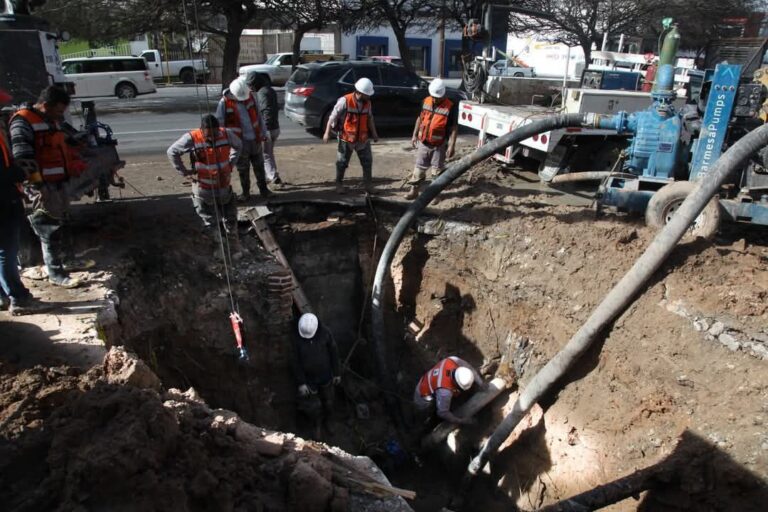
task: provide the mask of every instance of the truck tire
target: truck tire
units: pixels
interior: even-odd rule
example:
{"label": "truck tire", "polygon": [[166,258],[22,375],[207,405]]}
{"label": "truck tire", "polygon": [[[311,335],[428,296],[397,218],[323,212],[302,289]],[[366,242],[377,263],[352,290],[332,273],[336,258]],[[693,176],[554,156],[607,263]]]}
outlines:
{"label": "truck tire", "polygon": [[524,77],[524,74],[521,72],[517,72],[513,74],[513,77],[518,77],[516,78]]}
{"label": "truck tire", "polygon": [[185,84],[195,84],[195,74],[193,68],[184,68],[180,70],[179,75],[180,80]]}
{"label": "truck tire", "polygon": [[137,95],[137,91],[136,87],[132,84],[128,82],[120,82],[115,88],[115,94],[117,98],[124,99],[134,99]]}
{"label": "truck tire", "polygon": [[[654,194],[650,200],[647,207],[645,217],[647,225],[658,230],[664,227],[669,221],[685,199],[695,187],[694,183],[687,181],[678,181],[667,184]],[[718,232],[721,220],[721,213],[718,197],[713,197],[690,227],[687,236],[695,238],[713,239]]]}

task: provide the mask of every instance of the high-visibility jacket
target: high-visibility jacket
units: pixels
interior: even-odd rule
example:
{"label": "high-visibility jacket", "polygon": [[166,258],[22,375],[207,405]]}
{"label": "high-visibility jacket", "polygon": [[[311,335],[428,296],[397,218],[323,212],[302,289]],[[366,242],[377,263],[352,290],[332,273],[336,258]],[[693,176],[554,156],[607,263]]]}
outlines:
{"label": "high-visibility jacket", "polygon": [[219,128],[212,142],[206,139],[201,129],[197,129],[190,132],[195,146],[194,155],[194,170],[198,175],[197,180],[201,189],[212,190],[229,189],[231,174],[231,166],[229,160],[231,146],[225,129]]}
{"label": "high-visibility jacket", "polygon": [[420,395],[425,398],[429,397],[439,388],[449,389],[455,395],[459,394],[462,390],[453,378],[454,370],[462,366],[450,358],[445,358],[439,362],[423,375],[418,383],[418,387]]}
{"label": "high-visibility jacket", "polygon": [[[12,160],[11,159],[11,152],[6,142],[5,137],[0,136],[0,172],[7,173],[13,173],[13,169],[11,167]],[[4,176],[0,176],[0,187],[7,180],[12,183],[21,196],[22,190],[21,183],[16,182],[16,177],[11,174]],[[20,174],[17,178],[21,179]],[[2,194],[1,190],[0,194]]]}
{"label": "high-visibility jacket", "polygon": [[67,180],[73,167],[73,162],[70,157],[71,151],[66,142],[66,136],[57,126],[50,123],[38,112],[29,108],[22,108],[14,115],[24,118],[31,126],[34,132],[34,140],[35,158],[44,182],[56,183]]}
{"label": "high-visibility jacket", "polygon": [[346,104],[346,112],[340,135],[341,140],[351,143],[365,143],[368,139],[368,120],[371,113],[371,106],[370,101],[358,102],[354,93],[345,94]]}
{"label": "high-visibility jacket", "polygon": [[429,96],[423,102],[418,133],[418,139],[424,143],[433,146],[438,146],[444,143],[449,130],[448,124],[450,111],[453,106],[453,102],[447,98],[442,98],[435,101],[433,97]]}
{"label": "high-visibility jacket", "polygon": [[240,110],[238,107],[238,101],[228,96],[225,96],[225,127],[232,130],[238,137],[242,137],[242,127],[244,122],[250,123],[253,129],[256,141],[262,141],[262,135],[257,104],[252,94],[249,94],[249,98],[243,103],[248,113],[249,119],[245,120],[240,118]]}

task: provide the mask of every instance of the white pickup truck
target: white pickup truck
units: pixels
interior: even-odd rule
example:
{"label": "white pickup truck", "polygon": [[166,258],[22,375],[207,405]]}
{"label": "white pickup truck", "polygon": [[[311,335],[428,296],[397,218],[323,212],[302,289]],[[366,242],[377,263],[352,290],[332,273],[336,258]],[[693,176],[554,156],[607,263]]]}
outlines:
{"label": "white pickup truck", "polygon": [[206,61],[202,59],[196,59],[163,61],[158,50],[145,50],[139,55],[147,61],[149,71],[154,80],[162,80],[169,76],[176,77],[182,82],[186,84],[190,84],[201,81],[209,75],[210,71]]}

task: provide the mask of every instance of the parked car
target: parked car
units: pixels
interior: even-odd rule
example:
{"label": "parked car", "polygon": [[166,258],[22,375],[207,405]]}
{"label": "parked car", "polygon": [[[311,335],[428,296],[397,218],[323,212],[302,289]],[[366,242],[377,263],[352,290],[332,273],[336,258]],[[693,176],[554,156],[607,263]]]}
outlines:
{"label": "parked car", "polygon": [[201,81],[207,78],[210,73],[207,63],[204,59],[192,59],[163,61],[159,50],[145,50],[139,55],[147,61],[149,70],[152,77],[157,80],[162,80],[169,75],[173,78],[177,78],[182,82],[186,84],[190,84]]}
{"label": "parked car", "polygon": [[133,98],[138,95],[156,92],[156,87],[148,70],[146,61],[140,57],[124,56],[126,57],[98,57],[67,59],[62,62],[62,66],[67,79],[75,84],[75,97],[115,96],[125,99]]}
{"label": "parked car", "polygon": [[269,76],[270,80],[273,85],[284,85],[292,73],[292,53],[279,53],[270,56],[263,64],[246,65],[239,68],[239,75],[244,76],[253,71],[265,74]]}
{"label": "parked car", "polygon": [[[265,63],[261,64],[246,65],[239,68],[239,76],[246,76],[251,72],[257,72],[268,75],[272,85],[284,85],[287,81],[293,71],[292,58],[292,52],[274,54],[270,56]],[[350,58],[348,54],[334,54],[310,52],[301,52],[299,59],[299,64],[307,64],[315,62],[336,61],[346,61]]]}
{"label": "parked car", "polygon": [[534,68],[528,67],[523,67],[511,65],[507,60],[501,60],[494,63],[491,67],[489,73],[492,76],[501,76],[524,77],[532,78],[537,76],[536,75]]}
{"label": "parked car", "polygon": [[[372,99],[372,106],[377,126],[412,126],[421,109],[422,100],[428,95],[428,84],[425,80],[401,66],[384,62],[362,61],[346,61],[344,62],[329,62],[300,65],[292,75],[286,85],[285,113],[288,117],[309,129],[324,129],[331,111],[338,98],[354,90],[354,84],[359,78],[367,77],[374,83],[375,93]],[[446,95],[456,103],[466,98],[463,92],[449,87]]]}

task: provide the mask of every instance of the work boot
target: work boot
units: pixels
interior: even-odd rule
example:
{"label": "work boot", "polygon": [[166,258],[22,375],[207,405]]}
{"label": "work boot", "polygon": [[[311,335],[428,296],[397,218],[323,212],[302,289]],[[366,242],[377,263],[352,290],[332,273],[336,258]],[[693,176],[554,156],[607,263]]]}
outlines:
{"label": "work boot", "polygon": [[40,266],[30,267],[23,269],[21,273],[21,277],[28,279],[40,281],[48,278],[48,273],[47,269],[44,265]]}
{"label": "work boot", "polygon": [[251,199],[250,193],[243,193],[237,197],[237,201],[242,203],[247,202]]}
{"label": "work boot", "polygon": [[16,299],[11,299],[9,311],[12,316],[20,316],[44,312],[47,306],[31,296],[29,296],[22,299],[14,300]]}
{"label": "work boot", "polygon": [[0,311],[8,310],[10,306],[10,299],[3,295],[1,296],[0,297]]}
{"label": "work boot", "polygon": [[264,188],[260,190],[259,194],[262,198],[266,198],[270,197],[274,195],[274,193],[266,187],[264,187]]}
{"label": "work boot", "polygon": [[276,175],[274,179],[271,183],[272,187],[277,190],[279,190],[283,189],[285,184],[284,183],[281,179],[279,175]]}
{"label": "work boot", "polygon": [[51,284],[64,288],[69,289],[77,288],[81,285],[81,281],[79,279],[67,276],[49,276],[48,279]]}
{"label": "work boot", "polygon": [[364,182],[363,188],[366,194],[370,195],[374,195],[376,192],[376,190],[371,181],[367,182]]}
{"label": "work boot", "polygon": [[405,197],[406,200],[412,200],[416,199],[419,195],[419,187],[416,185],[411,185],[408,192]]}
{"label": "work boot", "polygon": [[82,271],[90,269],[96,266],[96,261],[89,259],[74,259],[67,262],[63,264],[65,271]]}
{"label": "work boot", "polygon": [[346,193],[346,189],[342,183],[336,183],[335,188],[335,192],[342,195]]}

